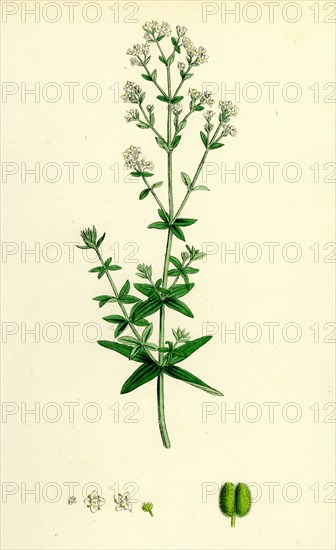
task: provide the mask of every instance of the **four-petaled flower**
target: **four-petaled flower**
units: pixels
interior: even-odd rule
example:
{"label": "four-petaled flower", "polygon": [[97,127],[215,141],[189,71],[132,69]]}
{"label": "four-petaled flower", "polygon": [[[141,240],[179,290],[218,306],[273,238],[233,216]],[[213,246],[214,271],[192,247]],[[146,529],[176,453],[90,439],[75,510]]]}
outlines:
{"label": "four-petaled flower", "polygon": [[95,489],[93,492],[84,499],[84,502],[88,508],[90,508],[91,512],[94,513],[98,510],[100,510],[102,505],[104,505],[106,501],[105,500],[105,499],[98,495],[97,491]]}
{"label": "four-petaled flower", "polygon": [[129,102],[132,103],[136,103],[138,104],[140,100],[140,95],[142,91],[142,90],[139,85],[133,82],[129,81],[128,80],[124,87],[124,92],[121,97],[125,103]]}
{"label": "four-petaled flower", "polygon": [[233,125],[225,124],[223,126],[223,136],[225,137],[229,135],[232,137],[235,137],[237,134],[237,130]]}
{"label": "four-petaled flower", "polygon": [[119,493],[117,498],[114,497],[114,501],[116,504],[115,510],[118,511],[123,511],[123,510],[127,511],[132,512],[132,504],[130,500],[130,496],[129,492],[127,492],[122,495],[120,494]]}

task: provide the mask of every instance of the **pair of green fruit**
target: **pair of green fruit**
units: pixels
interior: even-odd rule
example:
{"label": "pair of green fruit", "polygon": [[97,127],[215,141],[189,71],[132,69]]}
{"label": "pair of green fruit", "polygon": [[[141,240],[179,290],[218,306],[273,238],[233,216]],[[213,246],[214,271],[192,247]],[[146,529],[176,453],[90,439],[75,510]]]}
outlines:
{"label": "pair of green fruit", "polygon": [[235,486],[233,483],[227,482],[221,488],[219,499],[219,506],[224,515],[231,517],[231,527],[235,527],[236,516],[241,517],[247,515],[251,507],[251,493],[249,488],[245,483],[240,483]]}

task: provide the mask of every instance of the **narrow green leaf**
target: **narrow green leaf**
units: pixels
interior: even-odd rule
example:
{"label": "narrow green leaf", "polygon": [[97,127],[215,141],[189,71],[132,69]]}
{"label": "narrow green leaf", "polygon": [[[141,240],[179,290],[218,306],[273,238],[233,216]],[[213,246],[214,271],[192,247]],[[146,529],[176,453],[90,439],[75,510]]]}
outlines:
{"label": "narrow green leaf", "polygon": [[173,62],[175,58],[175,53],[173,52],[167,59],[166,65],[169,67]]}
{"label": "narrow green leaf", "polygon": [[212,145],[210,145],[209,149],[216,149],[224,146],[224,144],[222,143],[217,142],[213,143]]}
{"label": "narrow green leaf", "polygon": [[106,295],[100,295],[95,297],[94,296],[93,300],[98,301],[108,301],[111,297],[112,299],[112,296]]}
{"label": "narrow green leaf", "polygon": [[197,106],[193,109],[196,111],[203,111],[204,109],[204,107],[200,105]]}
{"label": "narrow green leaf", "polygon": [[144,330],[142,334],[142,340],[146,343],[152,334],[153,332],[153,323],[150,323]]}
{"label": "narrow green leaf", "polygon": [[169,297],[175,298],[179,298],[182,297],[190,292],[194,286],[194,283],[186,285],[184,284],[176,285],[170,290],[169,291]]}
{"label": "narrow green leaf", "polygon": [[148,224],[148,228],[153,228],[161,230],[167,229],[169,226],[170,225],[166,222],[154,222],[149,225]]}
{"label": "narrow green leaf", "polygon": [[118,299],[118,300],[124,304],[130,304],[138,302],[140,299],[140,298],[130,295],[128,295]]}
{"label": "narrow green leaf", "polygon": [[160,95],[156,97],[158,98],[157,99],[161,100],[160,101],[168,103],[169,101],[169,100],[166,96]]}
{"label": "narrow green leaf", "polygon": [[123,316],[119,315],[108,315],[110,316],[103,317],[103,321],[104,320],[110,323],[115,323],[117,324],[121,322],[126,322],[125,318]]}
{"label": "narrow green leaf", "polygon": [[177,218],[174,223],[175,224],[182,227],[188,226],[192,225],[197,222],[197,219],[181,218]]}
{"label": "narrow green leaf", "polygon": [[154,288],[149,284],[134,283],[133,285],[138,291],[147,296],[149,296],[157,291]]}
{"label": "narrow green leaf", "polygon": [[152,189],[158,188],[162,186],[163,185],[163,181],[159,181],[152,185]]}
{"label": "narrow green leaf", "polygon": [[101,267],[96,267],[91,269],[90,268],[89,272],[94,273],[99,273],[105,268]]}
{"label": "narrow green leaf", "polygon": [[180,346],[174,350],[170,357],[170,361],[173,363],[176,363],[186,359],[188,357],[198,349],[202,346],[206,344],[213,336],[203,336]]}
{"label": "narrow green leaf", "polygon": [[181,102],[183,100],[184,96],[177,96],[173,98],[170,103],[173,104],[175,104]]}
{"label": "narrow green leaf", "polygon": [[141,200],[145,199],[148,195],[150,191],[147,187],[146,189],[142,190],[140,194],[139,195],[139,200]]}
{"label": "narrow green leaf", "polygon": [[114,271],[123,269],[120,266],[116,265],[110,265],[108,268],[109,271]]}
{"label": "narrow green leaf", "polygon": [[182,137],[181,135],[176,135],[178,136],[175,136],[172,142],[172,148],[176,148],[180,142]]}
{"label": "narrow green leaf", "polygon": [[203,190],[210,191],[210,190],[207,186],[203,185],[199,185],[195,187],[194,186],[193,191],[199,190]]}
{"label": "narrow green leaf", "polygon": [[160,309],[162,305],[162,301],[157,294],[150,297],[145,301],[136,303],[133,307],[131,311],[131,319],[142,319],[146,317],[151,315]]}
{"label": "narrow green leaf", "polygon": [[192,183],[190,178],[187,173],[183,172],[181,172],[181,177],[183,182],[188,188],[189,189]]}
{"label": "narrow green leaf", "polygon": [[119,293],[119,298],[126,296],[129,293],[130,289],[130,284],[129,280],[127,280],[122,287]]}
{"label": "narrow green leaf", "polygon": [[151,75],[151,79],[155,82],[157,78],[157,71],[155,68]]}
{"label": "narrow green leaf", "polygon": [[105,238],[106,233],[105,233],[98,239],[97,244],[97,248],[99,248],[104,240]]}
{"label": "narrow green leaf", "polygon": [[168,375],[174,378],[185,382],[211,394],[217,396],[223,396],[223,394],[217,390],[211,387],[200,379],[191,373],[179,367],[174,365],[175,366],[167,366],[163,367],[163,372]]}
{"label": "narrow green leaf", "polygon": [[169,259],[172,264],[178,269],[182,269],[182,265],[179,259],[174,256],[170,256],[170,258]]}
{"label": "narrow green leaf", "polygon": [[141,121],[140,121],[135,125],[141,129],[149,129],[150,127],[150,125]]}
{"label": "narrow green leaf", "polygon": [[176,298],[172,298],[168,297],[170,298],[165,299],[165,303],[168,307],[177,311],[189,317],[194,317],[192,312],[191,311],[188,306],[181,301]]}
{"label": "narrow green leaf", "polygon": [[170,228],[171,232],[178,238],[183,241],[185,241],[185,237],[181,229],[176,225],[171,225]]}
{"label": "narrow green leaf", "polygon": [[129,393],[130,392],[150,381],[156,377],[157,377],[161,370],[159,366],[152,362],[148,364],[142,364],[126,381],[123,385],[121,389],[121,394]]}
{"label": "narrow green leaf", "polygon": [[162,220],[166,222],[169,222],[169,216],[166,212],[161,209],[159,209],[158,212],[159,215]]}
{"label": "narrow green leaf", "polygon": [[141,76],[146,80],[148,81],[152,81],[151,75],[150,77],[148,74],[143,74]]}
{"label": "narrow green leaf", "polygon": [[159,58],[160,61],[167,66],[167,61],[164,57],[160,55]]}
{"label": "narrow green leaf", "polygon": [[206,136],[204,132],[202,130],[200,133],[201,139],[205,147],[207,147],[208,143],[207,137]]}
{"label": "narrow green leaf", "polygon": [[130,175],[134,177],[142,177],[142,172],[138,171],[133,171],[135,172],[131,172]]}
{"label": "narrow green leaf", "polygon": [[126,322],[124,323],[119,323],[114,332],[114,336],[117,338],[121,334],[124,332],[128,325],[128,323]]}
{"label": "narrow green leaf", "polygon": [[[121,344],[116,342],[104,340],[100,340],[96,342],[101,346],[116,352],[130,359],[130,355],[132,350],[132,347]],[[132,359],[138,362],[150,361],[149,356],[145,352],[141,351]]]}

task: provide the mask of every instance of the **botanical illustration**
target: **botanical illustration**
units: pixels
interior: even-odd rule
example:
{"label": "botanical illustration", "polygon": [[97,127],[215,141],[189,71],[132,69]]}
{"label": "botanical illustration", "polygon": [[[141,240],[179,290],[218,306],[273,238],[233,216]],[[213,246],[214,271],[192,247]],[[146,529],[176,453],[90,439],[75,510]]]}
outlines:
{"label": "botanical illustration", "polygon": [[[158,218],[147,227],[157,231],[157,246],[161,245],[161,235],[165,235],[166,243],[162,245],[163,255],[163,266],[158,279],[151,265],[143,263],[138,266],[136,275],[144,282],[134,282],[131,294],[131,283],[114,276],[113,272],[122,269],[113,263],[111,258],[104,259],[102,249],[105,233],[99,239],[95,227],[85,229],[80,233],[85,245],[79,247],[94,249],[101,264],[89,271],[98,274],[98,279],[106,276],[112,292],[94,297],[101,308],[118,307],[119,313],[106,312],[104,320],[115,325],[115,341],[102,340],[97,343],[140,364],[120,389],[122,394],[130,392],[152,380],[156,380],[159,429],[164,447],[170,448],[170,441],[165,420],[164,386],[165,376],[187,383],[218,397],[223,394],[178,365],[210,340],[211,336],[201,336],[192,340],[185,328],[175,327],[170,338],[166,333],[166,315],[172,310],[190,318],[194,315],[183,299],[195,288],[190,279],[200,270],[194,266],[205,254],[187,242],[185,234],[198,219],[183,216],[184,209],[195,192],[210,191],[207,187],[197,183],[209,153],[223,147],[225,137],[236,135],[236,128],[229,123],[231,117],[237,115],[238,108],[229,101],[220,101],[218,111],[211,110],[215,102],[210,92],[190,88],[185,92],[186,83],[200,66],[209,60],[205,47],[196,47],[186,34],[187,28],[177,26],[173,37],[170,25],[165,22],[150,21],[143,25],[145,43],[133,45],[127,52],[132,66],[139,68],[147,85],[157,89],[156,104],[145,104],[146,93],[138,83],[128,81],[124,87],[123,102],[133,104],[125,116],[127,123],[133,123],[141,130],[146,130],[146,147],[149,147],[148,134],[153,136],[153,145],[158,146],[158,153],[166,156],[167,173],[156,176],[153,162],[142,156],[141,147],[131,145],[123,154],[126,168],[134,178],[144,186],[139,195],[141,202],[148,197],[157,205]],[[190,153],[185,130],[191,117],[199,115],[202,111],[202,121],[200,135],[201,156],[193,174],[189,175],[183,166],[176,169],[173,163],[175,150],[185,147],[185,158],[190,159]],[[156,125],[160,106],[166,120],[164,130]],[[174,192],[177,188],[184,189],[184,197],[179,205],[174,199]],[[152,66],[157,58],[162,71]],[[175,252],[175,247],[183,243],[183,251]],[[159,326],[154,325],[156,318]]]}
{"label": "botanical illustration", "polygon": [[242,517],[248,514],[250,510],[252,502],[250,488],[244,483],[239,483],[235,486],[232,482],[226,482],[221,488],[219,499],[219,505],[223,514],[231,518],[231,527],[235,527],[236,517]]}

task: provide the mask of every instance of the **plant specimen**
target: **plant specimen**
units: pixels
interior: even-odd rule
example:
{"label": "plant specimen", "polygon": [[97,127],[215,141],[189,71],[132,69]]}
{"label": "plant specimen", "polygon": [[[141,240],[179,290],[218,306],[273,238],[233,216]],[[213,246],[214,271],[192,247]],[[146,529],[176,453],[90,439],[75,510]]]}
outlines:
{"label": "plant specimen", "polygon": [[227,482],[221,488],[219,499],[219,506],[224,515],[231,517],[231,527],[235,527],[236,516],[241,517],[245,516],[250,511],[251,505],[251,495],[249,487],[243,483],[239,483],[236,487],[233,483]]}
{"label": "plant specimen", "polygon": [[154,516],[153,511],[153,504],[150,502],[144,502],[142,505],[142,509],[144,512],[148,512],[151,516],[152,517]]}
{"label": "plant specimen", "polygon": [[[228,136],[236,136],[236,128],[229,123],[231,117],[237,115],[238,109],[231,101],[220,101],[217,114],[211,108],[215,102],[210,92],[189,88],[188,97],[181,94],[186,81],[194,76],[192,71],[209,60],[205,48],[195,46],[187,36],[185,27],[176,26],[176,36],[171,37],[171,26],[165,22],[150,21],[143,24],[145,44],[135,44],[127,51],[132,65],[142,69],[142,78],[158,90],[157,105],[145,104],[146,94],[138,84],[128,81],[124,87],[123,100],[135,106],[126,113],[126,121],[135,123],[137,127],[151,133],[160,151],[167,158],[167,174],[154,183],[154,164],[142,156],[140,147],[132,145],[124,152],[125,167],[136,180],[143,182],[144,186],[138,199],[143,200],[149,195],[157,205],[159,219],[147,227],[166,233],[166,239],[162,275],[159,279],[153,278],[152,265],[140,264],[137,269],[137,276],[146,281],[132,285],[142,298],[130,293],[131,287],[129,280],[124,281],[119,291],[112,273],[122,268],[112,263],[112,258],[103,259],[101,248],[106,233],[99,238],[95,227],[82,230],[81,235],[85,245],[79,247],[95,249],[100,265],[89,271],[98,274],[99,279],[106,276],[113,292],[95,297],[101,308],[113,303],[121,309],[120,313],[106,315],[103,320],[116,325],[114,334],[117,341],[98,340],[100,345],[141,364],[122,386],[121,393],[127,393],[154,379],[157,383],[158,420],[163,444],[168,449],[170,444],[165,417],[164,392],[164,377],[168,376],[185,382],[216,396],[224,395],[191,373],[177,365],[210,340],[211,336],[203,336],[192,340],[184,328],[172,329],[173,339],[167,339],[165,328],[167,308],[186,316],[193,317],[192,311],[181,299],[193,289],[194,285],[189,278],[199,271],[193,264],[206,255],[193,246],[186,245],[179,258],[171,253],[174,242],[185,242],[184,230],[197,222],[196,218],[182,217],[182,213],[190,197],[196,192],[210,190],[197,182],[209,153],[224,146],[222,140]],[[191,117],[203,111],[203,128],[200,132],[202,154],[194,174],[190,177],[183,169],[178,177],[174,173],[174,184],[184,190],[184,197],[179,205],[174,201],[173,170],[173,156],[176,148],[184,146],[183,133]],[[155,110],[160,104],[166,117],[165,132],[157,128]],[[158,70],[150,67],[156,51],[167,83],[161,85]],[[153,341],[153,323],[147,319],[158,314],[159,333],[158,342]],[[167,200],[160,199],[159,194],[164,188]],[[164,38],[169,46],[162,46]],[[184,60],[177,61],[180,54]]]}

